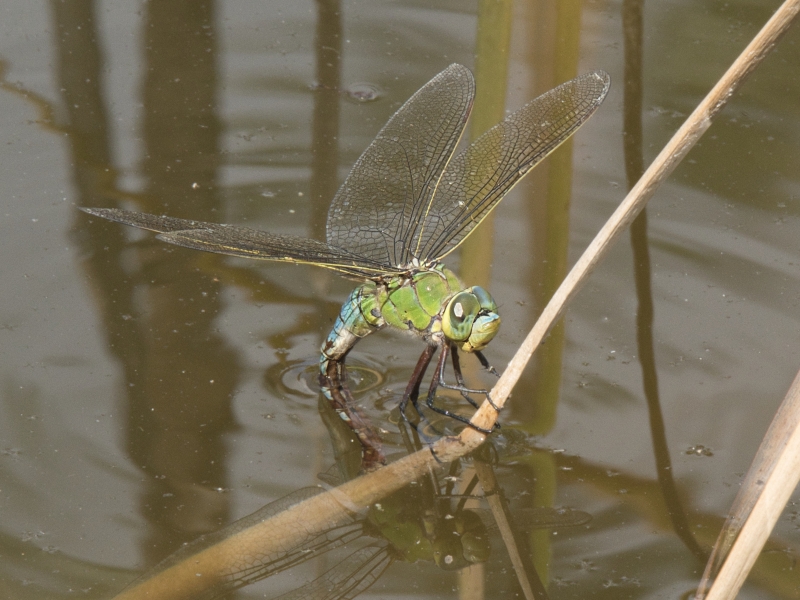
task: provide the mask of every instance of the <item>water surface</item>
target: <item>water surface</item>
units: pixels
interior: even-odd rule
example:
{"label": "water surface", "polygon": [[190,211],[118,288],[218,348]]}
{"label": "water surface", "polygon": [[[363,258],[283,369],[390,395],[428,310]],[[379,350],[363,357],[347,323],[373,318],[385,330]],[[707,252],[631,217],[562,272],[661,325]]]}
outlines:
{"label": "water surface", "polygon": [[[322,238],[328,203],[351,165],[396,108],[435,74],[454,61],[476,69],[478,89],[501,86],[504,70],[492,51],[505,47],[502,31],[471,3],[9,2],[0,10],[0,59],[5,70],[0,95],[3,291],[0,291],[0,590],[5,598],[109,597],[188,539],[213,531],[302,486],[318,484],[342,443],[327,427],[313,376],[318,349],[353,283],[312,268],[222,259],[160,244],[149,236],[87,218],[76,206],[115,206]],[[677,598],[697,583],[702,567],[690,539],[713,539],[775,409],[800,365],[800,30],[791,30],[650,203],[644,243],[635,254],[625,238],[592,276],[501,414],[500,463],[495,467],[511,507],[569,506],[594,515],[590,525],[533,533],[529,540],[551,598]],[[567,266],[573,263],[625,194],[638,157],[647,164],[777,6],[777,3],[699,1],[647,3],[642,20],[642,46],[625,40],[622,12],[634,3],[515,3],[509,41],[505,107],[511,109],[578,73],[601,68],[612,74],[612,93],[588,125],[501,204],[485,239],[447,262],[469,281],[489,287],[503,314],[503,328],[486,353],[498,368],[505,366]],[[417,340],[386,332],[361,342],[348,359],[365,378],[358,395],[394,453],[402,451],[392,411],[422,348]],[[464,595],[481,587],[428,562],[395,563],[364,597]],[[776,570],[747,586],[741,598],[792,598],[800,582],[790,563],[799,543],[795,513],[790,505],[774,533]],[[641,144],[624,151],[626,59],[641,58]],[[472,576],[485,585],[486,597],[512,597],[519,585],[498,539],[488,564]],[[657,464],[673,476],[672,520],[668,518]],[[651,269],[637,271],[652,289],[637,296],[636,267],[647,247]],[[240,592],[240,597],[262,597],[279,589],[269,581]],[[636,314],[652,300],[653,321],[650,341]]]}

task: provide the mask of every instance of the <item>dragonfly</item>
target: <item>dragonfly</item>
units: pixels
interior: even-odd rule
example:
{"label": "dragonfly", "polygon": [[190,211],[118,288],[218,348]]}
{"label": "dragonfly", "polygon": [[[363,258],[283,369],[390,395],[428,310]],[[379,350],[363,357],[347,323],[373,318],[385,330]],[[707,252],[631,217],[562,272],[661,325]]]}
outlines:
{"label": "dragonfly", "polygon": [[[475,79],[468,68],[454,63],[426,83],[393,115],[357,161],[333,199],[327,215],[326,242],[229,225],[174,218],[110,208],[81,208],[91,215],[156,232],[158,239],[178,246],[234,256],[315,265],[361,281],[344,303],[321,349],[320,380],[335,386],[346,380],[345,359],[359,340],[383,328],[408,332],[426,343],[399,406],[404,418],[409,400],[417,407],[421,381],[437,350],[441,350],[425,403],[432,410],[489,433],[434,402],[438,387],[455,390],[477,408],[471,395],[481,394],[494,406],[488,390],[468,388],[461,371],[458,351],[474,354],[484,368],[497,375],[482,352],[497,333],[501,322],[497,304],[485,288],[465,285],[441,260],[453,252],[527,173],[569,137],[597,110],[609,90],[610,78],[604,71],[596,71],[577,77],[536,98],[479,137],[461,153],[454,155],[467,123],[475,96]],[[340,403],[334,408],[365,442],[363,429]],[[455,384],[447,383],[444,375],[449,354],[452,358]]]}

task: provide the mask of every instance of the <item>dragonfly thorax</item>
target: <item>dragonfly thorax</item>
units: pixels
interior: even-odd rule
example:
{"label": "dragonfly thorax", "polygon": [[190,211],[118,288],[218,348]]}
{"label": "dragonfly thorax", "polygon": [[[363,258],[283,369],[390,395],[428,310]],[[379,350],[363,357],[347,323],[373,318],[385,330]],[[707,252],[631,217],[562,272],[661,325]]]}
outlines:
{"label": "dragonfly thorax", "polygon": [[[494,336],[500,323],[496,304],[488,292],[477,286],[466,288],[456,275],[443,265],[438,264],[431,268],[423,268],[374,287],[374,306],[378,306],[383,325],[406,331],[420,337],[429,344],[437,345],[453,343],[465,352],[472,352],[483,349]],[[366,315],[364,309],[366,298],[361,301],[362,313]]]}

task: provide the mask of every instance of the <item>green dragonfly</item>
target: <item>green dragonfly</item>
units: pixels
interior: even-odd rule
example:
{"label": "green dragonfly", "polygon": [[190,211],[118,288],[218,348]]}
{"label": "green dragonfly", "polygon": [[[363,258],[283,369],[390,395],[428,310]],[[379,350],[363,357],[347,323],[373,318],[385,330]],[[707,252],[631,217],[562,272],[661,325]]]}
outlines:
{"label": "green dragonfly", "polygon": [[[442,349],[426,402],[431,409],[469,424],[469,420],[434,404],[437,386],[457,390],[474,406],[478,406],[469,394],[482,394],[491,402],[487,390],[467,388],[459,367],[458,350],[475,354],[484,367],[497,374],[481,352],[498,332],[500,321],[497,305],[486,289],[466,286],[440,261],[454,250],[523,176],[578,129],[597,109],[607,94],[611,79],[600,70],[577,77],[540,96],[483,134],[463,152],[453,157],[474,103],[475,83],[470,70],[454,63],[429,81],[398,110],[362,154],[332,201],[327,218],[327,242],[224,225],[105,208],[83,208],[90,215],[157,232],[160,240],[180,246],[234,256],[317,265],[363,281],[348,298],[321,349],[320,374],[324,383],[345,382],[344,360],[359,339],[385,327],[410,332],[426,343],[400,405],[403,416],[409,400],[417,407],[420,382],[437,349]],[[445,383],[444,375],[448,354],[452,356],[456,384]],[[339,406],[336,411],[359,433],[345,408]]]}

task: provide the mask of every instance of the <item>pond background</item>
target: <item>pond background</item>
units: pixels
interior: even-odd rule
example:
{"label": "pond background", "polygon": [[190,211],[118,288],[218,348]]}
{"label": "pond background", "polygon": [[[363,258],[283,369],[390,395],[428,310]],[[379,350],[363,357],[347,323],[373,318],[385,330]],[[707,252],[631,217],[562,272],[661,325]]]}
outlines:
{"label": "pond background", "polygon": [[[504,91],[509,110],[579,73],[602,68],[612,75],[612,93],[586,126],[501,203],[479,241],[448,262],[469,283],[485,283],[500,305],[504,325],[486,354],[502,370],[550,293],[624,196],[637,159],[623,154],[625,55],[642,58],[641,157],[646,166],[779,4],[745,0],[646,3],[641,50],[623,35],[623,2],[515,2],[507,45],[474,3],[358,1],[336,4],[305,2],[4,2],[0,7],[0,58],[4,72],[0,101],[0,196],[2,393],[0,407],[0,596],[11,598],[107,598],[181,544],[301,487],[314,484],[335,463],[329,434],[322,422],[314,376],[319,348],[353,282],[311,267],[237,261],[166,246],[141,233],[87,217],[76,206],[114,206],[322,238],[327,205],[354,161],[400,104],[445,66],[456,61],[476,70],[478,91]],[[800,274],[800,30],[795,26],[737,94],[647,208],[654,364],[647,363],[647,330],[637,326],[636,254],[624,238],[595,272],[516,389],[500,419],[505,429],[522,432],[525,449],[497,468],[512,504],[571,505],[594,515],[590,525],[544,534],[539,557],[552,598],[677,598],[697,584],[703,565],[677,536],[664,507],[656,464],[671,474],[691,533],[712,541],[774,411],[798,369]],[[374,380],[359,397],[373,419],[392,433],[391,413],[422,348],[416,340],[383,331],[358,345],[348,362]],[[773,535],[775,567],[745,588],[742,598],[799,597],[797,510],[790,504]],[[363,597],[467,597],[456,576],[425,562],[395,565]],[[481,575],[488,597],[516,597],[516,578],[499,543]],[[281,591],[267,581],[238,594],[243,598]],[[508,48],[507,85],[502,66],[491,52]],[[670,462],[653,450],[660,430]]]}

